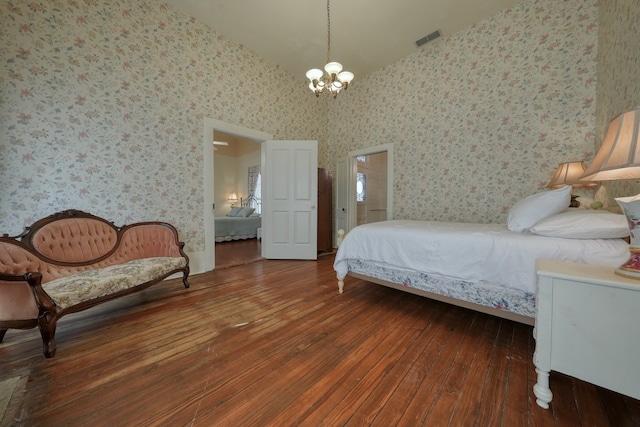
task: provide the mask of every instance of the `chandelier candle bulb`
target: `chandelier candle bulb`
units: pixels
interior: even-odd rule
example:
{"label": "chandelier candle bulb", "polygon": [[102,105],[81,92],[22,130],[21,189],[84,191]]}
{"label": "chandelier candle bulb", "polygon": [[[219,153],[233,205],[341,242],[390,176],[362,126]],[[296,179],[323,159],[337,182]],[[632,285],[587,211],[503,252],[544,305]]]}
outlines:
{"label": "chandelier candle bulb", "polygon": [[323,74],[322,70],[316,68],[314,69],[307,70],[306,77],[313,82],[314,80],[319,81]]}
{"label": "chandelier candle bulb", "polygon": [[330,62],[326,64],[324,68],[327,73],[332,76],[336,75],[342,71],[342,66],[340,63],[336,62]]}

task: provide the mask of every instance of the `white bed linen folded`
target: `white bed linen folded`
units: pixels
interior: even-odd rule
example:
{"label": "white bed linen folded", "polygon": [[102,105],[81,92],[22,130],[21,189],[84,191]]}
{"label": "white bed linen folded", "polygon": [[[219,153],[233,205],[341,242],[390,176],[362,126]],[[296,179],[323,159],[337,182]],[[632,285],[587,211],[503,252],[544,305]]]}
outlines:
{"label": "white bed linen folded", "polygon": [[336,255],[334,267],[340,280],[348,274],[348,259],[360,259],[380,263],[384,266],[408,269],[425,273],[450,277],[472,282],[485,282],[535,293],[537,285],[536,259],[552,259],[591,264],[618,266],[629,258],[628,244],[621,239],[571,239],[550,237],[509,231],[505,225],[440,222],[432,221],[395,220],[367,224],[356,227],[347,234]]}

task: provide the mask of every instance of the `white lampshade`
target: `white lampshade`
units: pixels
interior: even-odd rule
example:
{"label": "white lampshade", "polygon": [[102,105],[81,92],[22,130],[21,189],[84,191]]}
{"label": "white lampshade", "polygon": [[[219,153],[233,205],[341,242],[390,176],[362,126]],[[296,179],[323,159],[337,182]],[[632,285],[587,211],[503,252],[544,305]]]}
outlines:
{"label": "white lampshade", "polygon": [[604,140],[594,159],[580,179],[587,181],[616,180],[640,178],[640,148],[638,144],[640,128],[640,106],[634,109],[619,115],[611,122]]}
{"label": "white lampshade", "polygon": [[330,62],[326,64],[324,68],[326,72],[330,75],[335,74],[339,74],[342,70],[342,66],[340,63],[336,62]]}
{"label": "white lampshade", "polygon": [[319,80],[323,75],[323,71],[319,69],[311,69],[306,72],[306,76],[309,80],[313,81],[314,80]]}
{"label": "white lampshade", "polygon": [[547,186],[547,188],[559,188],[565,185],[570,185],[574,188],[582,188],[595,186],[598,183],[591,181],[581,181],[580,178],[585,171],[586,167],[584,161],[574,161],[570,162],[566,162],[559,165]]}
{"label": "white lampshade", "polygon": [[[640,128],[640,106],[635,109],[621,114],[611,121],[605,138],[593,161],[580,179],[585,180],[615,180],[640,178],[640,147],[638,147]],[[627,277],[640,280],[640,230],[635,228],[640,226],[637,219],[640,214],[640,196],[615,198],[627,219],[631,237],[629,246],[630,256],[626,263],[614,270],[616,274]]]}
{"label": "white lampshade", "polygon": [[238,201],[238,197],[236,193],[234,192],[233,192],[229,195],[228,202],[233,203],[239,202]]}
{"label": "white lampshade", "polygon": [[350,83],[353,79],[354,78],[354,74],[348,71],[342,71],[337,76],[340,81],[346,84]]}

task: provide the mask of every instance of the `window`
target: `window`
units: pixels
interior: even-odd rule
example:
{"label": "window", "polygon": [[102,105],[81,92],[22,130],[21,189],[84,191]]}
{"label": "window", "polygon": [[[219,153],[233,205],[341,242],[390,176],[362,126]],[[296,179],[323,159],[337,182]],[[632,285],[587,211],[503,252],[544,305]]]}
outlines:
{"label": "window", "polygon": [[248,203],[248,207],[253,207],[256,213],[261,214],[261,176],[260,165],[248,167],[248,194],[249,198]]}
{"label": "window", "polygon": [[356,199],[358,202],[362,202],[366,201],[366,174],[361,173],[357,173],[356,178]]}

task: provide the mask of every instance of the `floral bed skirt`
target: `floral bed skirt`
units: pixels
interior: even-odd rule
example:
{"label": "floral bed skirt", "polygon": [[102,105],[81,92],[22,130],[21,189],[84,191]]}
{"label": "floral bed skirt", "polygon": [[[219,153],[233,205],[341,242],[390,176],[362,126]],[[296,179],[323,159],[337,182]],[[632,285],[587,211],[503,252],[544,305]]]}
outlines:
{"label": "floral bed skirt", "polygon": [[500,286],[483,282],[469,282],[442,276],[438,276],[409,270],[393,269],[382,267],[371,262],[351,259],[348,265],[349,271],[366,276],[425,291],[464,301],[481,305],[529,317],[535,317],[535,303],[536,295],[522,290]]}

